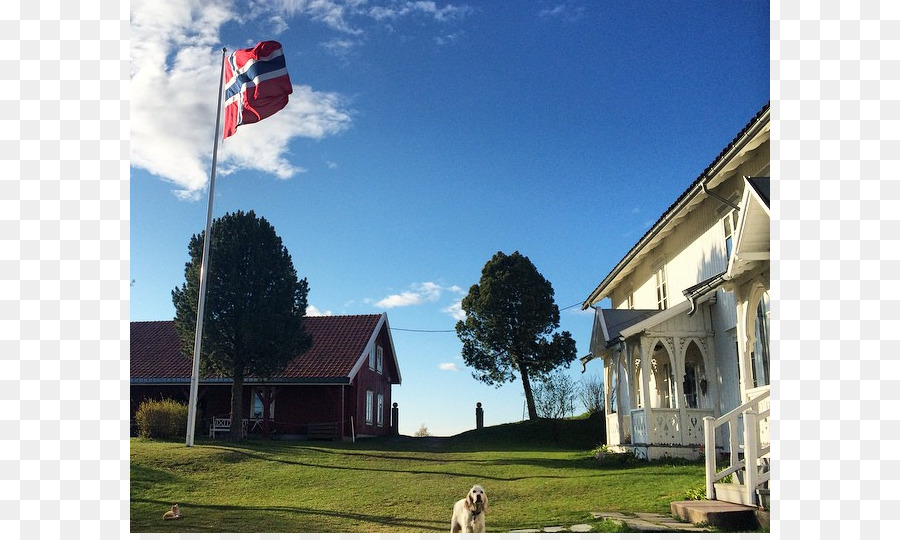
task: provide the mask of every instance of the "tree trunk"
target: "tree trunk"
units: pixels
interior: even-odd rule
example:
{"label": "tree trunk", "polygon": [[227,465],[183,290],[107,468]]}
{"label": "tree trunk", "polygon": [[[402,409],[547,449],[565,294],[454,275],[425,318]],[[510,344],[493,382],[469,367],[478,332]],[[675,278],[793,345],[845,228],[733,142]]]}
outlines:
{"label": "tree trunk", "polygon": [[230,440],[236,442],[242,440],[243,436],[243,412],[242,408],[243,374],[240,369],[235,369],[232,387],[231,417]]}
{"label": "tree trunk", "polygon": [[517,362],[521,378],[530,420],[534,420],[538,419],[538,415],[530,382],[527,370],[520,362]]}

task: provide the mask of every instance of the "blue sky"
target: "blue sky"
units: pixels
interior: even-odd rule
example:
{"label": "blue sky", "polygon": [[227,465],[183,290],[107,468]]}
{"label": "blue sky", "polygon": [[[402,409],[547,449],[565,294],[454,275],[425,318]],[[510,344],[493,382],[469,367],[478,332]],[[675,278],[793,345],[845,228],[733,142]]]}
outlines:
{"label": "blue sky", "polygon": [[[360,0],[230,1],[138,0],[132,1],[131,172],[131,320],[165,320],[174,317],[170,291],[182,283],[190,236],[204,229],[221,50],[249,47],[264,39],[282,42],[294,90],[289,106],[268,120],[242,127],[220,147],[213,216],[237,210],[254,210],[273,224],[292,256],[299,275],[309,278],[311,314],[388,313],[404,381],[392,395],[401,408],[401,433],[411,434],[423,424],[435,435],[450,435],[473,428],[475,402],[483,402],[487,425],[523,420],[523,396],[519,380],[497,389],[477,382],[463,362],[454,329],[461,299],[494,253],[520,251],[554,286],[557,304],[562,310],[560,327],[574,336],[580,357],[588,352],[592,318],[579,305],[628,250],[769,99],[769,3],[760,1],[623,2],[553,1],[458,3]],[[568,371],[575,381],[584,378],[576,361]],[[587,375],[598,374],[599,366],[591,363]]]}

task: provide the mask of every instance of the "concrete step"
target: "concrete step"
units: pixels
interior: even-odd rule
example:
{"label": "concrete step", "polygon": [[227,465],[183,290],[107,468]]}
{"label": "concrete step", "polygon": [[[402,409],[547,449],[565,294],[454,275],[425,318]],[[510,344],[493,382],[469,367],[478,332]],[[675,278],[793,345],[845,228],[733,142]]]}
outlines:
{"label": "concrete step", "polygon": [[696,524],[708,524],[724,531],[754,531],[763,528],[768,530],[768,524],[761,523],[755,508],[718,500],[702,500],[698,501],[678,501],[670,503],[670,510],[674,517]]}
{"label": "concrete step", "polygon": [[737,483],[718,483],[714,485],[715,491],[715,496],[716,500],[733,503],[746,506],[751,506],[753,503],[748,499],[745,486]]}

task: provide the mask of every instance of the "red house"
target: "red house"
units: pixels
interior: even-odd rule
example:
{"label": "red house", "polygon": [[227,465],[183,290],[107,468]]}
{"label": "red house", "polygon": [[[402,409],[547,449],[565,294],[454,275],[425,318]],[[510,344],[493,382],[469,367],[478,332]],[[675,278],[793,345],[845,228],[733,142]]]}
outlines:
{"label": "red house", "polygon": [[[310,349],[290,362],[282,373],[264,380],[252,377],[245,378],[243,397],[243,417],[247,420],[245,428],[250,436],[268,431],[284,437],[303,437],[347,438],[354,436],[378,436],[392,433],[390,404],[392,385],[402,383],[399,367],[386,314],[307,317],[304,325],[314,341]],[[131,376],[131,418],[144,399],[167,397],[188,403],[192,360],[183,354],[173,321],[131,322],[130,362]],[[214,419],[230,418],[231,378],[205,378],[202,373],[198,387],[197,436],[213,436]],[[269,422],[267,426],[263,410],[265,401],[269,403]]]}

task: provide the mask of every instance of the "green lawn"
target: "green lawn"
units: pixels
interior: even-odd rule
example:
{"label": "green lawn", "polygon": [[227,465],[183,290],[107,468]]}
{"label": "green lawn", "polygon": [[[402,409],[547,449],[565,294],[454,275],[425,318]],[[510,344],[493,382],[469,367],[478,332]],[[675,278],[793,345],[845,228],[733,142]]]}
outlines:
{"label": "green lawn", "polygon": [[[251,441],[235,444],[201,440],[191,449],[182,443],[131,439],[131,532],[448,532],[452,503],[463,497],[474,482],[483,485],[491,503],[487,521],[488,532],[505,532],[512,529],[593,523],[595,532],[617,532],[616,528],[602,529],[590,516],[590,511],[669,512],[669,502],[682,499],[688,489],[703,486],[703,469],[701,463],[635,464],[625,466],[599,462],[591,457],[589,422],[571,420],[554,426],[548,422],[511,424],[445,438],[397,438],[351,442]],[[163,522],[162,515],[176,501],[181,507],[184,519]]]}

